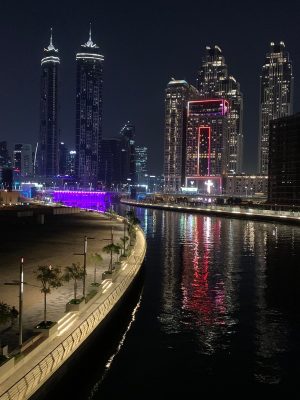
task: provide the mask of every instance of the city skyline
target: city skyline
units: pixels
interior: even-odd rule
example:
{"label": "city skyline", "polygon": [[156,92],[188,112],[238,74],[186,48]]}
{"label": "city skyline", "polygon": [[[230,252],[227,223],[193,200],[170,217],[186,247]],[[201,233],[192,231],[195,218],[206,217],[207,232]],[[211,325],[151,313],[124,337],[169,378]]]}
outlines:
{"label": "city skyline", "polygon": [[[1,65],[0,124],[0,139],[9,141],[10,151],[15,143],[36,143],[39,117],[39,62],[42,47],[49,39],[49,28],[53,26],[55,45],[60,49],[61,65],[61,105],[59,110],[61,130],[60,139],[66,143],[70,149],[75,147],[75,54],[79,43],[86,41],[86,33],[91,22],[95,39],[106,58],[105,67],[103,137],[114,137],[126,120],[130,120],[136,125],[136,144],[147,146],[149,150],[149,172],[162,173],[163,160],[164,120],[164,89],[171,78],[185,79],[192,85],[196,85],[196,79],[206,45],[220,45],[231,73],[239,81],[244,97],[244,136],[245,140],[244,165],[246,171],[256,172],[259,124],[259,76],[270,42],[284,41],[293,61],[295,81],[295,93],[294,112],[299,110],[297,87],[298,68],[300,55],[297,49],[296,39],[298,31],[295,18],[299,6],[295,5],[278,10],[275,2],[262,4],[258,14],[255,9],[248,11],[256,22],[256,30],[251,29],[253,19],[243,17],[244,10],[233,1],[229,10],[222,10],[222,16],[215,15],[215,28],[208,30],[209,20],[199,20],[200,11],[211,11],[207,5],[194,4],[194,12],[183,26],[183,30],[172,30],[172,25],[181,22],[182,10],[169,7],[168,2],[156,6],[155,11],[146,6],[134,2],[128,6],[120,5],[117,11],[110,4],[99,7],[96,2],[89,2],[89,8],[75,1],[72,17],[67,19],[69,8],[67,2],[55,3],[45,14],[44,6],[36,4],[31,8],[21,4],[16,12],[7,2],[1,5],[0,37],[3,51],[10,55],[9,59]],[[20,69],[17,61],[26,57]],[[16,23],[19,28],[17,32],[13,27]],[[10,48],[17,48],[18,52],[12,52]],[[12,118],[17,108],[17,118]],[[268,24],[264,19],[268,14]],[[233,21],[237,22],[232,29]]]}

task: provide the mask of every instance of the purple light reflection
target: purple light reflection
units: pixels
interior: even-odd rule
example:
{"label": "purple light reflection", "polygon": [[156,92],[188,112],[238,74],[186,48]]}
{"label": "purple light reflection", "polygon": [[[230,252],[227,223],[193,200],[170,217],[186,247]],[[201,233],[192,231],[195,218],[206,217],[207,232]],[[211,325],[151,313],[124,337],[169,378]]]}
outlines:
{"label": "purple light reflection", "polygon": [[69,191],[53,191],[53,201],[57,203],[61,203],[67,206],[77,207],[85,209],[92,209],[100,211],[104,211],[111,206],[111,197],[110,193],[106,192],[86,191]]}

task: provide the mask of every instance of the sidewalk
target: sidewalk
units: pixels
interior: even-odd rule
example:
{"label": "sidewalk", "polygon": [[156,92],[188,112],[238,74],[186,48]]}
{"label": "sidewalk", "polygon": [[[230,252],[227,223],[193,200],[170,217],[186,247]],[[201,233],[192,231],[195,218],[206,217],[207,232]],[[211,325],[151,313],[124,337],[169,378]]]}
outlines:
{"label": "sidewalk", "polygon": [[0,386],[0,400],[12,399],[16,400],[29,398],[76,350],[80,345],[101,322],[115,305],[125,292],[138,272],[145,256],[146,247],[146,243],[144,235],[140,228],[136,233],[136,243],[129,257],[120,266],[113,279],[105,279],[101,285],[101,291],[96,295],[87,303],[82,311],[65,313],[64,317],[58,321],[58,330],[56,334],[44,340],[17,363],[11,374]]}
{"label": "sidewalk", "polygon": [[186,212],[214,215],[219,215],[229,217],[233,217],[251,219],[257,219],[271,221],[276,221],[293,223],[298,224],[300,223],[300,212],[288,211],[283,211],[263,210],[252,208],[244,208],[237,206],[219,206],[215,205],[199,206],[192,206],[173,204],[141,202],[121,199],[121,203],[134,206],[164,210]]}

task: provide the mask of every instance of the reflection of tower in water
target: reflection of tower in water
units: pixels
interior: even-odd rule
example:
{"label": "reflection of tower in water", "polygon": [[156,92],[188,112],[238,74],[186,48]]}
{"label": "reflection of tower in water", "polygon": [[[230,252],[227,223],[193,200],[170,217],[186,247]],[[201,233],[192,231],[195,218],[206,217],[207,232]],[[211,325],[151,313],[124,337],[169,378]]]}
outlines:
{"label": "reflection of tower in water", "polygon": [[217,218],[194,216],[189,216],[187,220],[186,232],[188,244],[184,247],[183,258],[182,288],[183,296],[183,308],[189,311],[194,324],[197,326],[197,330],[199,337],[199,342],[205,348],[201,351],[208,352],[214,352],[219,342],[218,336],[226,333],[234,323],[230,314],[232,309],[230,278],[226,270],[227,259],[223,258],[221,236],[222,224],[222,220]]}

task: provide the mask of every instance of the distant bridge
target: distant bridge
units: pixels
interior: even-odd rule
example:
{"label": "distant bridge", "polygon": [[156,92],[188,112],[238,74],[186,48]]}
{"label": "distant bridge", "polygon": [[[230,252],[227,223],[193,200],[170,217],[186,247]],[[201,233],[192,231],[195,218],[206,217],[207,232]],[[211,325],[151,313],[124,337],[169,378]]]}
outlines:
{"label": "distant bridge", "polygon": [[103,211],[110,207],[113,199],[117,197],[117,193],[108,192],[90,191],[80,191],[58,190],[52,191],[53,201],[57,203],[61,203],[68,206],[77,207],[87,209],[93,209]]}

